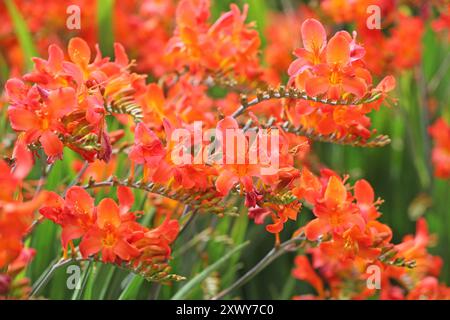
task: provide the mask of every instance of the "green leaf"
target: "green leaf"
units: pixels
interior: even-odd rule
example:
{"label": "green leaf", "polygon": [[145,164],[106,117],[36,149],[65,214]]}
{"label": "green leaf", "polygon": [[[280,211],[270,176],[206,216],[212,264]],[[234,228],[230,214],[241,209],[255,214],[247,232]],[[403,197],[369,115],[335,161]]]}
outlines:
{"label": "green leaf", "polygon": [[141,286],[144,282],[146,280],[142,277],[136,275],[132,275],[132,277],[119,297],[119,300],[124,300],[137,299]]}
{"label": "green leaf", "polygon": [[[248,215],[241,212],[239,218],[235,220],[231,233],[232,238],[234,243],[242,243],[245,239],[246,234],[249,221]],[[225,274],[223,278],[223,284],[230,284],[233,282],[237,272],[240,267],[238,263],[240,258],[240,253],[231,258],[230,263],[230,267]]]}
{"label": "green leaf", "polygon": [[174,300],[178,300],[185,299],[192,290],[204,280],[208,277],[207,276],[220,267],[232,257],[236,253],[241,251],[245,247],[250,243],[248,241],[236,247],[232,250],[226,254],[220,259],[218,260],[198,274],[183,286],[171,299]]}
{"label": "green leaf", "polygon": [[103,54],[112,58],[113,54],[114,34],[113,30],[114,26],[113,21],[113,16],[114,0],[97,0],[97,14],[98,32],[98,36],[100,48]]}
{"label": "green leaf", "polygon": [[95,280],[97,279],[97,275],[99,270],[98,265],[94,262],[88,277],[86,285],[83,294],[83,299],[86,300],[91,300],[93,299],[93,295]]}
{"label": "green leaf", "polygon": [[27,25],[23,17],[15,4],[12,0],[6,0],[5,3],[9,14],[13,23],[14,29],[17,36],[26,61],[25,62],[28,69],[32,68],[32,63],[31,58],[38,55],[36,50],[30,33]]}
{"label": "green leaf", "polygon": [[93,262],[91,261],[89,261],[84,271],[80,280],[81,282],[80,288],[79,289],[75,289],[72,296],[72,300],[80,300],[80,298],[81,298],[89,278],[92,270]]}
{"label": "green leaf", "polygon": [[104,279],[101,279],[103,280],[98,283],[102,283],[101,290],[99,296],[99,300],[107,299],[106,298],[106,296],[110,288],[113,277],[115,273],[116,269],[114,266],[110,265],[106,265],[102,266],[106,268],[105,272],[103,272]]}

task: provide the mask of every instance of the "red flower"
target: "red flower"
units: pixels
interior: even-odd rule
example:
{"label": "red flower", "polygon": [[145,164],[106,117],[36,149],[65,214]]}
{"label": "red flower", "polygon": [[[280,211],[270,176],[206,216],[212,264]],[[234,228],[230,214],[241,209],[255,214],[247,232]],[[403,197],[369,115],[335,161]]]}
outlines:
{"label": "red flower", "polygon": [[[233,118],[229,116],[219,121],[217,125],[217,129],[221,134],[221,141],[223,153],[222,158],[223,165],[221,168],[215,184],[218,192],[223,196],[227,195],[234,186],[239,183],[242,191],[250,192],[254,191],[253,181],[252,177],[260,176],[260,169],[258,164],[250,164],[248,160],[249,152],[248,142],[243,131],[239,127],[237,121]],[[234,140],[227,142],[227,138],[231,138]],[[242,139],[239,140],[238,135],[242,135]],[[226,148],[233,145],[234,149]],[[232,134],[227,135],[227,131]],[[242,143],[245,145],[238,145]]]}
{"label": "red flower", "polygon": [[294,262],[296,267],[292,271],[292,275],[297,279],[306,281],[311,284],[318,294],[319,298],[324,298],[324,284],[322,280],[318,274],[314,270],[306,256],[297,256]]}
{"label": "red flower", "polygon": [[25,131],[25,140],[28,144],[36,142],[41,143],[47,156],[51,159],[62,158],[63,144],[60,140],[57,134],[60,133],[62,128],[61,119],[75,108],[76,104],[76,97],[74,89],[69,87],[52,90],[48,90],[35,86],[29,89],[20,79],[12,79],[7,82],[6,87],[7,93],[12,103],[8,109],[8,114],[12,128],[17,131]]}
{"label": "red flower", "polygon": [[138,164],[143,164],[149,167],[157,167],[160,162],[165,156],[166,152],[162,143],[153,131],[149,129],[146,125],[142,123],[138,123],[135,129],[135,140],[134,145],[129,154],[130,159],[134,162]]}
{"label": "red flower", "polygon": [[133,221],[130,221],[127,216],[121,215],[119,207],[112,199],[105,198],[98,205],[96,212],[96,224],[84,235],[80,244],[80,251],[85,258],[101,252],[103,262],[115,262],[117,257],[127,262],[140,254],[139,250],[130,244],[129,240],[138,235],[141,236],[143,235],[140,225]]}
{"label": "red flower", "polygon": [[171,252],[170,244],[175,240],[179,232],[179,224],[177,220],[173,220],[168,217],[166,217],[162,224],[155,228],[147,231],[143,237],[135,242],[135,245],[142,253],[137,261],[147,264],[157,263],[169,259]]}
{"label": "red flower", "polygon": [[360,98],[366,94],[368,89],[368,85],[371,84],[371,77],[369,72],[361,66],[360,60],[364,55],[364,49],[360,46],[356,44],[354,39],[346,32],[342,31],[335,34],[327,44],[325,30],[319,21],[312,19],[306,19],[302,25],[302,34],[304,49],[296,49],[295,53],[298,58],[291,65],[288,71],[291,78],[290,82],[295,82],[296,86],[305,90],[307,94],[314,97],[326,94],[330,100],[337,100],[346,95],[351,94]]}
{"label": "red flower", "polygon": [[147,267],[151,267],[155,259],[161,262],[167,260],[170,255],[170,243],[174,241],[178,234],[178,221],[167,218],[163,224],[154,229],[148,229],[136,222],[136,213],[129,212],[135,199],[130,189],[120,186],[118,190],[119,205],[113,200],[105,197],[96,207],[93,198],[81,187],[71,187],[68,191],[64,200],[53,192],[44,206],[40,209],[40,213],[47,218],[62,226],[62,241],[65,251],[70,240],[81,238],[79,249],[83,257],[87,258],[100,253],[103,262],[114,263],[129,262],[133,261],[138,264],[142,262],[148,263]]}
{"label": "red flower", "polygon": [[303,48],[299,48],[294,51],[294,53],[297,58],[290,66],[288,70],[289,77],[296,77],[306,70],[325,61],[325,50],[327,43],[327,37],[325,29],[319,21],[315,19],[306,19],[301,26],[301,33],[303,44]]}
{"label": "red flower", "polygon": [[46,202],[46,206],[40,209],[40,213],[46,218],[62,226],[62,231],[61,237],[63,249],[66,249],[69,242],[82,236],[91,228],[95,221],[95,209],[94,200],[82,187],[74,186],[68,190],[64,199],[55,193],[51,193],[49,200]]}
{"label": "red flower", "polygon": [[329,180],[322,199],[318,200],[313,212],[317,218],[308,223],[305,228],[306,235],[308,239],[315,240],[321,235],[324,235],[330,231],[336,232],[341,234],[353,226],[357,226],[363,231],[365,227],[365,222],[361,215],[357,211],[355,207],[351,202],[351,198],[348,194],[343,182],[335,176],[331,176]]}
{"label": "red flower", "polygon": [[315,77],[313,76],[306,81],[305,89],[308,95],[313,96],[321,95],[326,93],[329,99],[336,100],[343,96],[344,93],[350,93],[360,98],[366,94],[367,90],[367,85],[371,82],[370,75],[365,69],[351,66],[351,55],[349,37],[342,33],[338,33],[334,37],[330,39],[326,49],[326,64],[321,64],[315,67],[314,71],[318,75]]}
{"label": "red flower", "polygon": [[15,167],[12,171],[5,161],[0,160],[0,269],[6,267],[17,258],[22,251],[23,247],[22,239],[29,229],[34,217],[34,213],[42,203],[46,201],[47,195],[46,191],[38,194],[30,201],[23,201],[23,197],[21,191],[22,180],[27,176],[31,169],[33,163],[31,154],[28,150],[23,142],[19,140],[16,144],[14,151],[15,163]]}

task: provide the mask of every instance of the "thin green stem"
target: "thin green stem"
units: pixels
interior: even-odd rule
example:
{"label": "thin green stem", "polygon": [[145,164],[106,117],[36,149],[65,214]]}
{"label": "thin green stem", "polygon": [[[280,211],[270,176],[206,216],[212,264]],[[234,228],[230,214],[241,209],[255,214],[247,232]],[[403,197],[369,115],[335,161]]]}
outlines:
{"label": "thin green stem", "polygon": [[263,259],[262,259],[252,268],[240,278],[230,286],[219,293],[210,300],[217,300],[221,299],[236,289],[247,283],[250,280],[258,274],[278,258],[287,252],[294,249],[298,246],[299,242],[301,243],[307,239],[304,235],[300,235],[300,236],[293,238],[282,243],[280,246],[272,248],[266,255]]}

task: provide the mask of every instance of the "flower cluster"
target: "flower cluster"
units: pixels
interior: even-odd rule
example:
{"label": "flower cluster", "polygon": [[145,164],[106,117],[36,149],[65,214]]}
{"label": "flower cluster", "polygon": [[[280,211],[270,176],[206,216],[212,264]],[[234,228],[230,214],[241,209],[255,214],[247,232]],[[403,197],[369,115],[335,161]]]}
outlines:
{"label": "flower cluster", "polygon": [[[335,101],[334,105],[317,101],[299,100],[289,109],[289,114],[294,124],[301,125],[306,128],[313,128],[319,133],[324,135],[335,134],[337,138],[352,135],[366,140],[371,136],[370,125],[370,119],[366,116],[371,110],[379,108],[382,99],[372,102],[364,103],[364,97],[370,97],[374,94],[384,94],[392,90],[395,86],[395,79],[389,76],[382,80],[376,87],[372,89],[372,76],[365,66],[363,58],[366,50],[356,42],[355,33],[353,38],[345,31],[338,32],[327,42],[326,31],[320,22],[314,19],[307,19],[302,25],[301,31],[303,43],[303,48],[296,49],[294,53],[297,59],[291,63],[288,71],[292,85],[304,92],[311,97],[322,97],[329,101]],[[362,103],[354,103],[355,99]]]}
{"label": "flower cluster", "polygon": [[[369,116],[378,111],[396,85],[395,77],[387,75],[380,82],[376,76],[416,65],[422,56],[418,42],[405,49],[404,42],[422,37],[423,23],[421,18],[399,14],[391,1],[377,1],[388,18],[389,32],[365,28],[367,1],[322,1],[320,8],[339,23],[356,22],[356,32],[339,31],[329,37],[316,12],[304,6],[288,19],[278,16],[267,30],[266,67],[261,61],[261,41],[254,22],[247,22],[248,5],[240,9],[235,3],[215,21],[211,21],[210,0],[161,1],[157,0],[119,1],[111,12],[115,20],[115,39],[121,42],[110,46],[115,59],[103,56],[90,23],[68,41],[67,54],[61,49],[65,39],[54,39],[56,44],[37,44],[48,48],[48,58],[33,58],[34,66],[23,77],[14,69],[5,85],[5,112],[12,130],[0,144],[0,149],[12,155],[0,161],[0,297],[27,297],[29,283],[16,277],[32,259],[35,251],[24,247],[24,240],[42,220],[47,219],[60,226],[64,262],[87,260],[112,264],[155,281],[178,280],[182,278],[168,274],[174,242],[194,216],[216,214],[219,218],[242,211],[255,225],[255,230],[266,230],[281,253],[285,248],[282,242],[288,224],[296,223],[311,211],[313,218],[302,225],[287,242],[301,254],[295,260],[294,276],[311,284],[318,295],[298,298],[326,298],[441,299],[449,297],[449,289],[438,282],[440,260],[428,253],[427,248],[433,242],[424,220],[419,220],[417,235],[395,245],[391,228],[380,221],[382,201],[367,180],[359,179],[352,184],[349,176],[336,173],[319,160],[313,148],[316,141],[365,147],[379,147],[390,143],[389,136],[376,135]],[[439,177],[450,177],[450,128],[441,118],[428,130],[435,142],[432,159]],[[60,162],[65,162],[73,173],[72,181],[50,191],[43,191],[48,172]],[[370,266],[382,269],[382,291],[365,286]],[[26,185],[25,179],[38,162],[45,167],[37,185]],[[298,27],[300,19],[302,47],[291,52],[300,38],[284,31]],[[35,22],[37,30],[58,17],[41,15]],[[0,32],[0,43],[7,42],[13,26],[9,23]],[[88,17],[93,17],[96,9],[80,0],[73,4],[80,4]],[[63,3],[43,1],[42,8],[60,10]],[[26,14],[30,8],[19,0],[18,7]],[[134,201],[134,192],[145,193],[141,201]],[[147,212],[146,203],[156,210],[154,216]],[[16,47],[15,40],[4,47]]]}
{"label": "flower cluster", "polygon": [[34,211],[45,201],[47,197],[45,193],[40,193],[30,200],[25,202],[21,190],[23,181],[31,169],[33,162],[31,153],[27,150],[26,145],[22,142],[17,142],[14,152],[16,160],[12,169],[4,160],[0,160],[0,221],[0,269],[6,267],[17,258],[18,258],[23,248],[23,244],[22,239],[26,234],[34,218]]}
{"label": "flower cluster", "polygon": [[172,64],[178,70],[188,67],[192,72],[206,73],[204,72],[226,74],[230,72],[236,77],[244,77],[250,80],[260,74],[259,67],[258,52],[260,44],[260,39],[257,32],[253,27],[254,25],[245,23],[248,7],[245,5],[242,13],[235,3],[230,6],[231,10],[225,13],[212,25],[208,22],[210,1],[204,0],[193,1],[189,0],[182,0],[178,5],[176,15],[176,28],[173,36],[169,41],[166,49]]}
{"label": "flower cluster", "polygon": [[46,205],[39,210],[44,217],[62,226],[61,238],[63,247],[66,251],[69,246],[73,246],[73,240],[81,238],[79,248],[83,258],[88,258],[95,255],[100,255],[103,262],[120,264],[124,262],[131,262],[135,265],[143,264],[150,267],[156,263],[165,262],[171,255],[170,245],[175,239],[179,231],[178,221],[172,219],[168,216],[162,224],[151,230],[139,224],[136,220],[139,213],[130,212],[134,199],[131,190],[125,187],[118,187],[118,193],[119,205],[112,198],[103,198],[96,207],[93,199],[83,188],[75,186],[68,189],[64,199],[55,193],[50,193]]}
{"label": "flower cluster", "polygon": [[372,81],[369,71],[364,66],[361,59],[364,55],[364,49],[356,43],[356,39],[351,37],[351,35],[345,31],[338,32],[327,42],[326,32],[322,24],[318,21],[314,19],[308,19],[302,24],[301,33],[302,31],[303,48],[296,49],[294,53],[297,58],[290,66],[288,72],[294,85],[304,91],[311,96],[325,96],[331,100],[338,100],[342,98],[346,98],[344,94],[352,94],[358,98],[361,98],[368,93],[368,88]]}
{"label": "flower cluster", "polygon": [[44,192],[36,194],[32,199],[25,201],[22,192],[23,181],[30,171],[33,163],[32,156],[22,141],[16,143],[14,151],[15,161],[12,168],[4,160],[0,160],[0,274],[0,299],[5,297],[10,298],[21,298],[26,297],[29,291],[28,280],[22,277],[17,277],[34,257],[35,251],[29,248],[25,248],[23,244],[23,239],[29,232],[35,216],[34,213],[47,199],[47,193]]}
{"label": "flower cluster", "polygon": [[[312,261],[305,255],[296,257],[295,264],[292,274],[297,279],[308,282],[317,293],[293,297],[297,299],[323,299],[327,298],[342,299],[362,299],[375,298],[393,300],[417,300],[422,299],[433,300],[450,299],[450,288],[438,282],[438,278],[443,261],[438,256],[433,256],[426,251],[431,241],[425,220],[420,218],[417,223],[417,232],[415,236],[409,235],[404,238],[402,243],[394,246],[390,251],[384,252],[384,256],[390,256],[398,262],[410,259],[416,264],[414,268],[401,267],[390,264],[384,264],[370,259],[349,261],[343,256],[334,254],[329,250],[330,246],[326,241],[316,248],[309,249],[307,253],[311,256]],[[375,275],[379,276],[378,283],[379,287],[369,287],[367,284],[372,274],[371,270],[375,270]]]}
{"label": "flower cluster", "polygon": [[[129,49],[131,57],[140,61],[138,68],[139,72],[150,72],[157,76],[161,76],[167,71],[167,67],[164,63],[164,49],[171,35],[173,27],[173,21],[172,17],[175,11],[175,1],[171,0],[162,1],[158,0],[133,0],[116,2],[112,14],[114,22],[114,27],[112,31],[115,39]],[[61,46],[74,36],[82,37],[91,47],[98,41],[98,32],[96,24],[97,7],[95,2],[89,0],[55,1],[37,0],[32,3],[26,0],[15,0],[14,3],[23,16],[27,17],[28,25],[38,53],[44,56],[50,44],[57,44]],[[11,67],[10,74],[19,75],[25,68],[26,61],[25,57],[26,53],[21,50],[20,43],[14,33],[14,24],[8,13],[6,2],[1,2],[0,7],[0,17],[4,23],[0,29],[0,51]],[[68,30],[67,21],[68,10],[72,15],[77,12],[68,9],[72,7],[80,9],[80,28]]]}
{"label": "flower cluster", "polygon": [[122,46],[115,44],[115,55],[116,59],[113,63],[107,58],[103,58],[97,46],[97,55],[91,63],[91,50],[85,41],[80,38],[72,38],[68,46],[69,61],[65,60],[63,51],[56,45],[49,46],[49,59],[34,58],[35,67],[31,72],[25,75],[21,79],[15,78],[8,80],[5,87],[10,103],[8,114],[11,126],[15,130],[22,133],[21,138],[28,144],[41,144],[50,163],[62,157],[64,145],[81,154],[88,162],[97,159],[109,161],[111,154],[111,136],[107,129],[105,118],[108,113],[107,106],[112,106],[120,99],[135,91],[134,87],[144,80],[141,76],[128,72],[129,61]]}
{"label": "flower cluster", "polygon": [[[321,3],[321,9],[337,23],[349,23],[354,22],[357,31],[362,40],[365,44],[366,54],[366,62],[374,74],[380,75],[386,72],[390,72],[406,70],[418,64],[421,58],[422,48],[420,44],[420,40],[424,32],[423,18],[404,14],[399,5],[392,1],[377,0],[377,1],[358,0],[344,3],[338,0],[326,0]],[[367,25],[375,22],[371,20],[381,18],[378,26]],[[367,8],[375,8],[373,12]],[[406,47],[404,43],[410,43]]]}
{"label": "flower cluster", "polygon": [[20,275],[25,269],[33,259],[35,255],[35,250],[30,248],[23,248],[20,252],[19,256],[13,261],[9,264],[7,269],[5,273],[0,272],[0,300],[5,299],[21,299],[25,298],[29,295],[30,289],[30,282],[28,278],[20,277]]}

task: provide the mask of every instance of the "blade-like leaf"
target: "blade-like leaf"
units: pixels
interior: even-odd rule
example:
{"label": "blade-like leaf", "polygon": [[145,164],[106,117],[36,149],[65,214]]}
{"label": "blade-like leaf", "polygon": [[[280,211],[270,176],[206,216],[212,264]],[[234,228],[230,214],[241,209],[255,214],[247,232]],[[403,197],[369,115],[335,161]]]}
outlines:
{"label": "blade-like leaf", "polygon": [[112,57],[113,53],[114,34],[113,29],[113,18],[114,0],[97,0],[97,12],[98,34],[98,39],[101,50],[104,55]]}
{"label": "blade-like leaf", "polygon": [[34,45],[32,38],[27,25],[23,17],[15,4],[12,0],[6,0],[5,3],[9,14],[13,23],[14,29],[24,55],[25,60],[27,68],[31,68],[32,64],[31,57],[37,56],[37,52]]}
{"label": "blade-like leaf", "polygon": [[220,259],[218,260],[198,274],[182,287],[172,298],[172,300],[176,300],[185,299],[188,295],[192,289],[193,289],[198,285],[204,280],[205,280],[210,273],[214,271],[220,267],[226,262],[236,253],[241,251],[245,247],[250,243],[248,241],[236,247],[232,250],[226,254]]}

